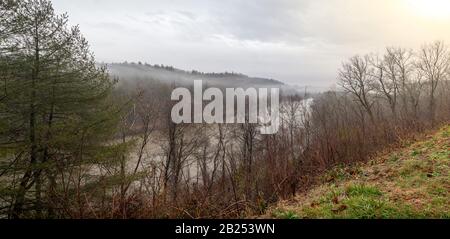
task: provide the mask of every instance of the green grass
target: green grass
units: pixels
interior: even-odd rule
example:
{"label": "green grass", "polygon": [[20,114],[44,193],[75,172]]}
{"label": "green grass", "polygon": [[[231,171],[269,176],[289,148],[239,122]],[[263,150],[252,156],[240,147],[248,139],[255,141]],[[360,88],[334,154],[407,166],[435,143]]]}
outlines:
{"label": "green grass", "polygon": [[358,197],[356,196],[370,197],[374,196],[374,197],[383,195],[382,194],[381,192],[378,188],[369,186],[359,185],[350,185],[346,190],[346,195],[350,197]]}
{"label": "green grass", "polygon": [[271,217],[286,219],[309,218],[356,219],[392,219],[415,218],[443,218],[450,219],[450,177],[449,173],[450,159],[450,126],[447,126],[431,137],[424,141],[414,143],[403,149],[386,155],[380,160],[375,160],[364,165],[349,167],[340,166],[331,171],[323,177],[325,183],[304,195],[299,195],[294,202],[283,202],[271,211]]}
{"label": "green grass", "polygon": [[299,219],[299,217],[295,212],[289,211],[277,211],[279,212],[274,212],[274,216],[280,219]]}

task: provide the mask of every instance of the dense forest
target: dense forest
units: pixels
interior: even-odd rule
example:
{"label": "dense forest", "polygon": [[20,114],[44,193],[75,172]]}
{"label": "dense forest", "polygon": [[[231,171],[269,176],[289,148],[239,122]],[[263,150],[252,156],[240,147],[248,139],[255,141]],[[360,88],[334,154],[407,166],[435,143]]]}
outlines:
{"label": "dense forest", "polygon": [[[55,13],[50,0],[0,1],[0,218],[240,218],[263,214],[271,204],[306,190],[316,183],[316,177],[334,166],[364,161],[377,151],[419,132],[439,127],[450,121],[450,50],[443,41],[426,44],[414,50],[400,47],[388,47],[384,53],[356,56],[344,62],[337,77],[338,89],[311,96],[305,93],[282,95],[280,131],[274,135],[261,135],[256,124],[174,124],[170,118],[171,108],[175,102],[169,101],[173,85],[145,79],[129,79],[134,84],[121,84],[121,79],[109,74],[106,68],[97,63],[78,27],[68,25],[68,15]],[[243,76],[235,73],[227,73],[222,76]],[[200,76],[212,76],[206,73],[192,72]]]}

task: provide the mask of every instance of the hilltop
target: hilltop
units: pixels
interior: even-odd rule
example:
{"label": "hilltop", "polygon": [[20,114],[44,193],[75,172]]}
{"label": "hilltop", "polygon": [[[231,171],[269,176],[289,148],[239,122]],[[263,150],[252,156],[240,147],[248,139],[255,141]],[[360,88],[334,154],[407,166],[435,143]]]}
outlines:
{"label": "hilltop", "polygon": [[230,87],[244,87],[248,86],[257,87],[268,87],[273,86],[282,87],[286,85],[278,80],[256,77],[250,77],[246,75],[232,72],[214,73],[206,73],[194,70],[192,71],[187,71],[175,68],[171,66],[157,65],[152,65],[144,63],[112,63],[110,64],[100,64],[105,66],[110,74],[119,78],[119,80],[125,81],[136,80],[151,80],[169,84],[176,83],[182,85],[190,85],[195,80],[202,80],[209,85],[219,87],[223,86]]}
{"label": "hilltop", "polygon": [[378,157],[368,163],[347,167],[337,167],[322,177],[323,184],[289,201],[282,202],[270,210],[266,217],[286,219],[315,218],[349,218],[353,219],[386,218],[450,218],[450,177],[449,173],[450,159],[450,124],[436,133],[426,136],[423,140],[407,144],[402,148]]}

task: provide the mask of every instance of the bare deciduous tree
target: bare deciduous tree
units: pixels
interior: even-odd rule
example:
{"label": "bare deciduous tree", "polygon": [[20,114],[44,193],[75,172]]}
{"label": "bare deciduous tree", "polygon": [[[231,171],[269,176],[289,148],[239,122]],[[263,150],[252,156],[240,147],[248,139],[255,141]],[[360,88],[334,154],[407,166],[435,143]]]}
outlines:
{"label": "bare deciduous tree", "polygon": [[419,58],[417,66],[420,71],[426,79],[428,83],[429,87],[429,117],[433,126],[435,125],[436,109],[436,91],[438,86],[441,81],[448,80],[450,65],[450,53],[447,46],[442,42],[437,41],[431,44],[425,45],[420,49]]}
{"label": "bare deciduous tree", "polygon": [[368,55],[364,56],[365,57],[357,56],[353,57],[347,62],[343,64],[342,68],[339,73],[339,83],[341,87],[356,98],[356,99],[368,114],[372,122],[376,121],[374,120],[373,108],[375,101],[373,96],[375,88],[374,70],[370,66],[371,59],[372,57]]}

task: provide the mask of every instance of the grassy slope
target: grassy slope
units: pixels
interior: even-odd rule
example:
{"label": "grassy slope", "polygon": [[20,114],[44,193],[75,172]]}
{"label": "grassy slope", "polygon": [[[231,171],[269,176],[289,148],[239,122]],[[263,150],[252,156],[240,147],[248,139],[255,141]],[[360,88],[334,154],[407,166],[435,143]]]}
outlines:
{"label": "grassy slope", "polygon": [[417,142],[397,151],[384,155],[366,164],[362,165],[344,168],[336,168],[324,177],[325,183],[304,195],[300,195],[292,201],[280,203],[277,207],[270,210],[268,216],[283,219],[310,218],[434,218],[450,218],[450,177],[449,173],[450,161],[450,124],[433,135],[428,136],[424,141]]}

